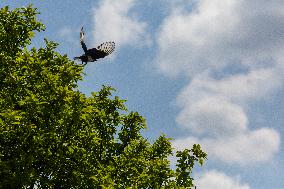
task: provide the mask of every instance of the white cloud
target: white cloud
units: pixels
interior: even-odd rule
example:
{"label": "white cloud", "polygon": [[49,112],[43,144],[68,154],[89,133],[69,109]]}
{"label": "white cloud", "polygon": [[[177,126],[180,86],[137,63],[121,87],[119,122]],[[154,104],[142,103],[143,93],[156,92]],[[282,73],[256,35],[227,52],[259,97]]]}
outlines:
{"label": "white cloud", "polygon": [[226,136],[226,137],[234,135],[241,133],[246,130],[247,124],[247,118],[243,110],[240,106],[231,103],[221,98],[217,97],[209,97],[207,98],[203,98],[196,102],[191,105],[185,106],[180,113],[177,118],[177,122],[184,127],[191,129],[194,133],[201,134],[206,134],[211,136],[222,137]]}
{"label": "white cloud", "polygon": [[[173,145],[178,149],[188,147],[195,143],[201,143],[211,157],[229,163],[235,163],[243,165],[267,161],[271,159],[279,150],[280,144],[280,134],[272,128],[257,128],[253,130],[249,128],[249,118],[246,111],[250,107],[250,102],[264,100],[283,86],[284,74],[284,61],[283,54],[284,36],[284,16],[283,11],[284,1],[263,1],[227,0],[223,1],[215,0],[198,0],[191,11],[183,9],[182,2],[185,6],[188,1],[180,1],[161,25],[158,41],[158,54],[155,60],[159,70],[169,76],[175,76],[181,74],[189,76],[190,82],[180,93],[177,98],[177,104],[182,108],[177,117],[177,121],[184,129],[189,131],[188,137],[175,140]],[[231,72],[234,67],[243,68],[238,73]],[[215,75],[222,73],[219,77]]]}
{"label": "white cloud", "polygon": [[164,21],[161,27],[158,40],[159,53],[155,60],[159,66],[160,70],[168,75],[176,75],[180,73],[186,74],[191,77],[208,69],[219,69],[229,63],[234,63],[243,64],[246,66],[258,66],[267,59],[276,54],[279,54],[278,49],[283,48],[284,39],[283,35],[284,31],[284,13],[279,10],[284,8],[284,1],[276,1],[272,3],[268,1],[260,3],[258,1],[228,0],[221,1],[217,0],[200,0],[195,8],[191,12],[180,10],[180,6],[171,13]]}
{"label": "white cloud", "polygon": [[190,136],[184,139],[179,139],[174,142],[174,146],[179,149],[191,146],[193,140],[197,143],[201,143],[210,156],[222,161],[229,163],[235,163],[243,165],[267,161],[271,158],[279,151],[280,145],[280,136],[278,132],[273,129],[263,128],[252,130],[249,129],[249,124],[247,115],[242,105],[252,100],[270,95],[282,82],[276,79],[270,70],[265,69],[263,70],[255,70],[251,73],[231,76],[219,80],[211,78],[207,74],[194,78],[192,82],[180,93],[177,99],[178,103],[182,109],[177,117],[177,121],[182,127],[190,130],[192,134],[197,134],[198,138],[194,138]]}
{"label": "white cloud", "polygon": [[247,103],[252,100],[259,100],[264,98],[270,95],[278,89],[283,86],[283,82],[284,76],[282,73],[282,68],[278,67],[272,68],[253,69],[247,73],[242,73],[228,76],[220,79],[216,79],[206,72],[198,75],[194,77],[191,81],[180,93],[177,99],[180,106],[189,105],[193,103],[197,100],[201,98],[205,98],[209,96],[220,96],[236,103]]}
{"label": "white cloud", "polygon": [[207,147],[208,151],[212,153],[216,157],[226,162],[231,163],[238,163],[242,165],[249,165],[270,160],[279,150],[280,144],[280,136],[275,130],[266,128],[262,128],[254,131],[248,131],[242,134],[233,136],[232,138],[219,138],[216,140],[212,140],[208,139],[208,141],[204,141]]}
{"label": "white cloud", "polygon": [[235,177],[230,177],[227,175],[221,172],[219,172],[215,170],[211,170],[206,172],[197,178],[196,183],[197,188],[200,189],[250,189],[249,185],[241,183],[239,178]]}
{"label": "white cloud", "polygon": [[254,70],[250,73],[231,76],[219,80],[211,78],[207,73],[195,77],[192,81],[179,95],[177,99],[178,103],[182,109],[177,118],[177,122],[184,128],[190,129],[193,134],[198,134],[199,138],[190,137],[183,139],[179,139],[175,141],[175,147],[179,149],[191,146],[193,141],[202,144],[209,155],[228,163],[249,164],[266,161],[273,157],[273,155],[279,151],[280,143],[280,136],[276,130],[263,128],[251,131],[248,127],[248,118],[245,111],[242,107],[242,105],[258,98],[264,98],[281,85],[281,81],[274,74],[275,70],[267,69]]}
{"label": "white cloud", "polygon": [[115,41],[118,46],[128,45],[137,46],[142,46],[149,43],[149,39],[148,35],[146,31],[147,24],[144,22],[142,22],[135,18],[135,15],[131,14],[131,9],[135,4],[135,0],[102,0],[98,6],[93,11],[94,23],[95,27],[93,33],[96,43],[107,41]]}
{"label": "white cloud", "polygon": [[208,154],[209,159],[217,159],[227,163],[233,164],[246,165],[253,165],[262,162],[270,160],[279,150],[280,144],[280,136],[276,131],[272,129],[263,128],[253,131],[247,131],[241,134],[229,137],[226,136],[217,138],[208,137],[202,138],[193,137],[181,138],[173,141],[173,145],[176,150],[181,150],[185,148],[188,148],[194,144],[199,143],[202,147]]}

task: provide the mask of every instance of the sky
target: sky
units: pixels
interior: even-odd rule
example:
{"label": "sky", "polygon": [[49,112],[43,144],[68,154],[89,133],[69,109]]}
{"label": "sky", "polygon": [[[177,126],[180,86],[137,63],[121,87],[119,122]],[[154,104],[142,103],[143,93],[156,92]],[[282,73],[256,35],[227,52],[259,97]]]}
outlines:
{"label": "sky", "polygon": [[37,34],[31,45],[38,47],[44,45],[44,37],[59,43],[58,51],[63,54],[67,54],[70,59],[83,53],[79,41],[79,30],[84,26],[86,43],[89,48],[94,47],[105,41],[116,41],[116,51],[110,56],[85,66],[84,80],[79,83],[79,90],[88,95],[100,89],[102,85],[110,85],[118,90],[113,94],[127,100],[126,105],[130,111],[137,111],[147,119],[148,129],[143,131],[143,135],[153,142],[162,133],[172,138],[173,146],[178,150],[189,148],[195,143],[199,143],[208,154],[208,159],[203,167],[195,169],[194,178],[198,189],[284,189],[284,152],[283,148],[284,118],[284,0],[278,0],[150,0],[86,0],[82,1],[70,0],[61,1],[49,0],[44,1],[2,0],[0,3],[1,7],[8,5],[12,8],[26,6],[31,3],[41,12],[39,19],[46,25],[46,31]]}

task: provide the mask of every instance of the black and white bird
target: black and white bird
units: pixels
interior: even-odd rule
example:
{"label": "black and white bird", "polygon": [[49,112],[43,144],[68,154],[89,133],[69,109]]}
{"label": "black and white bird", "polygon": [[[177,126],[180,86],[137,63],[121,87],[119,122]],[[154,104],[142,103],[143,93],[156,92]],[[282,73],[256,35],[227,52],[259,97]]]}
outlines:
{"label": "black and white bird", "polygon": [[78,57],[74,57],[74,60],[81,60],[83,65],[85,65],[89,62],[93,62],[97,60],[98,59],[103,58],[106,56],[107,56],[113,52],[115,48],[115,43],[113,42],[107,42],[103,43],[97,47],[95,48],[87,49],[87,47],[84,41],[84,34],[83,27],[81,28],[80,37],[80,42],[82,47],[84,51],[84,54]]}

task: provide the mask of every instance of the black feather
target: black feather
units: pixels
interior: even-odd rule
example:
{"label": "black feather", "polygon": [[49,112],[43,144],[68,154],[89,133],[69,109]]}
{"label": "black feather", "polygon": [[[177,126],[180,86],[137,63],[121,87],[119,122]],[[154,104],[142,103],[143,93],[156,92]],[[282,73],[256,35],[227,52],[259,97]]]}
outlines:
{"label": "black feather", "polygon": [[90,49],[87,49],[87,47],[84,41],[84,33],[83,28],[82,26],[80,33],[80,42],[83,49],[85,53],[79,57],[74,57],[74,60],[76,60],[78,59],[82,61],[82,63],[93,62],[97,60],[98,59],[103,58],[107,56],[113,52],[114,52],[115,47],[115,43],[113,42],[106,42],[99,45],[98,47]]}

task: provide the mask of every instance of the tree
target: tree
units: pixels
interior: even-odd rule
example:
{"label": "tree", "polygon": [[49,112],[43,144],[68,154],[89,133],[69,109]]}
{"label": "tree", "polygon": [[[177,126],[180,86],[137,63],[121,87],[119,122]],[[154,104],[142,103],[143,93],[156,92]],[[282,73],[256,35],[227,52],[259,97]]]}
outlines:
{"label": "tree", "polygon": [[56,43],[46,40],[46,47],[38,49],[34,48],[28,49],[35,32],[44,30],[44,25],[37,21],[37,10],[31,6],[11,10],[7,7],[1,8],[0,13],[0,161],[0,188],[137,188],[182,188],[193,186],[190,175],[195,162],[202,164],[206,156],[199,145],[194,145],[192,149],[177,152],[177,170],[171,169],[168,158],[173,152],[169,138],[162,134],[155,142],[151,143],[141,136],[140,131],[146,127],[145,120],[136,112],[129,112],[120,98],[111,94],[115,90],[105,85],[100,91],[94,93],[89,97],[79,91],[77,87],[77,82],[82,79],[83,67],[56,52]]}

